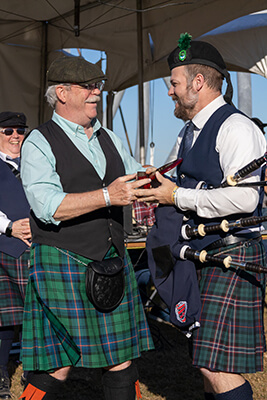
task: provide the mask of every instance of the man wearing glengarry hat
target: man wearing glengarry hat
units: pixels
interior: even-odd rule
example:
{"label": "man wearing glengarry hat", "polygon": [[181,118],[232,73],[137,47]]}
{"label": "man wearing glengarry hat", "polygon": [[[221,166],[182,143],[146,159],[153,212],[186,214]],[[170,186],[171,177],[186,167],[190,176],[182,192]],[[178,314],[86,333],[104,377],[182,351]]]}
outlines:
{"label": "man wearing glengarry hat", "polygon": [[[161,185],[157,188],[148,190],[138,189],[136,194],[146,201],[158,201],[163,204],[173,206],[169,209],[187,215],[188,224],[194,227],[217,223],[225,219],[230,222],[240,218],[259,214],[259,207],[260,192],[257,187],[219,187],[222,182],[255,159],[263,156],[266,151],[266,142],[259,128],[247,117],[236,109],[231,103],[232,91],[230,77],[220,53],[210,44],[200,41],[191,40],[191,36],[186,33],[181,35],[177,46],[168,57],[168,62],[171,73],[171,86],[168,93],[175,102],[174,115],[187,123],[178,136],[174,157],[181,157],[183,161],[177,171],[177,180],[176,184],[157,173],[157,178]],[[204,378],[205,398],[212,400],[252,400],[252,390],[250,384],[239,374],[255,372],[263,370],[263,354],[265,350],[265,342],[263,320],[263,311],[265,287],[265,275],[241,270],[233,265],[228,270],[223,266],[217,266],[214,261],[202,264],[194,261],[200,271],[200,285],[201,302],[200,327],[193,332],[193,346],[192,351],[193,365],[199,368]],[[265,266],[265,257],[259,227],[249,229],[212,232],[187,241],[185,245],[195,251],[195,257],[203,249],[210,255],[225,257],[230,256],[235,262],[243,262],[247,261]],[[260,180],[260,168],[247,178],[243,182]],[[225,77],[227,84],[225,96],[222,95],[222,82]],[[179,255],[182,260],[186,252],[184,246]],[[177,232],[178,240],[182,240]]]}
{"label": "man wearing glengarry hat", "polygon": [[15,333],[16,326],[21,330],[23,315],[24,300],[28,276],[29,248],[31,235],[29,221],[29,215],[30,209],[20,179],[20,151],[22,142],[27,128],[26,121],[26,117],[23,113],[6,111],[0,113],[0,180],[1,184],[0,195],[0,298],[0,399],[6,399],[11,398],[10,387],[10,383],[7,368],[10,352]]}
{"label": "man wearing glengarry hat", "polygon": [[[28,377],[28,384],[21,398],[42,398],[46,400],[56,399],[71,367],[103,368],[103,383],[105,400],[134,400],[138,377],[136,366],[132,360],[139,357],[141,351],[151,349],[153,345],[139,295],[133,269],[124,244],[122,205],[132,204],[136,198],[134,189],[144,184],[134,180],[136,171],[141,167],[126,151],[118,137],[111,130],[103,129],[97,118],[97,105],[106,78],[99,67],[79,57],[64,56],[54,61],[47,72],[48,88],[46,94],[48,102],[54,109],[52,119],[31,132],[23,144],[22,153],[22,179],[26,194],[32,209],[30,220],[33,235],[31,252],[32,256],[29,285],[25,305],[22,352],[23,367],[31,371]],[[111,258],[118,255],[124,261],[125,293],[120,304],[113,311],[103,312],[96,308],[86,295],[85,275],[89,263]],[[77,398],[75,391],[68,397]]]}

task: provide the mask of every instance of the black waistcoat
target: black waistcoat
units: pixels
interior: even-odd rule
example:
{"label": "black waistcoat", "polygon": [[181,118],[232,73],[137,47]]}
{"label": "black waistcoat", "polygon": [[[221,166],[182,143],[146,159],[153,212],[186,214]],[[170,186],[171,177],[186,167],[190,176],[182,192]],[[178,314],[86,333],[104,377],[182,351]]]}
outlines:
{"label": "black waistcoat", "polygon": [[[29,217],[30,208],[28,203],[20,180],[16,178],[14,174],[11,170],[9,166],[4,161],[0,159],[0,183],[1,187],[0,192],[0,210],[5,213],[10,220],[14,222],[16,220]],[[9,255],[16,258],[23,254],[28,247],[22,240],[12,237],[6,237],[3,233],[0,237],[0,251]]]}
{"label": "black waistcoat", "polygon": [[[31,225],[33,236],[33,242],[54,246],[69,250],[86,257],[95,260],[102,260],[112,244],[114,245],[121,256],[124,254],[123,216],[122,207],[111,207],[100,209],[61,223],[57,226],[53,224],[45,224],[38,219],[32,212],[31,215]],[[64,192],[69,193],[81,193],[100,189],[104,186],[107,186],[118,177],[125,174],[125,169],[121,158],[109,135],[101,127],[97,133],[99,142],[106,158],[106,171],[103,181],[99,176],[93,166],[83,155],[72,142],[60,127],[51,120],[37,128],[49,143],[56,160],[56,171],[59,175]]]}

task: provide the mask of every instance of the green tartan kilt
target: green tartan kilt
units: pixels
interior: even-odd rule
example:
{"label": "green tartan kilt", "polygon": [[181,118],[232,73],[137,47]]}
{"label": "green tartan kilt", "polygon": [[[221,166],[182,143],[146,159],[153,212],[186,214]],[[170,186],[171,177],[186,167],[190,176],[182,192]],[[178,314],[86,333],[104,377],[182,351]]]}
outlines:
{"label": "green tartan kilt", "polygon": [[13,326],[22,324],[25,293],[28,280],[28,274],[29,270],[28,268],[30,253],[27,249],[19,258],[15,258],[4,253],[0,252],[0,326],[2,327]]}
{"label": "green tartan kilt", "polygon": [[[265,339],[263,319],[263,315],[265,296],[265,274],[251,273],[231,266],[228,270],[224,267],[216,267],[205,264],[201,270],[200,289],[202,305],[200,321],[201,327],[193,333],[193,365],[197,367],[203,367],[213,371],[222,371],[232,373],[252,373],[263,370],[263,354],[265,350]],[[254,240],[242,245],[221,248],[208,254],[230,255],[234,261],[251,262],[266,266],[264,247],[262,243]]]}
{"label": "green tartan kilt", "polygon": [[26,294],[24,314],[21,356],[24,370],[38,370],[51,371],[64,366],[74,365],[78,367],[99,368],[118,364],[139,357],[141,352],[154,348],[146,318],[141,301],[133,268],[127,251],[124,259],[125,265],[125,278],[126,286],[124,298],[118,308],[110,313],[99,313],[87,299],[85,288],[85,279],[86,265],[90,260],[67,251],[44,245],[33,244],[31,250],[31,266]]}

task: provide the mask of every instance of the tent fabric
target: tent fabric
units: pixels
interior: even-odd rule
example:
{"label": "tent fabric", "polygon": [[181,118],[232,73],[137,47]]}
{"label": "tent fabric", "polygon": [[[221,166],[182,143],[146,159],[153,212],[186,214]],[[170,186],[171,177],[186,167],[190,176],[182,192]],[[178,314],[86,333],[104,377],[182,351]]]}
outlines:
{"label": "tent fabric", "polygon": [[[0,13],[0,45],[1,65],[0,84],[4,94],[0,98],[0,110],[22,111],[27,115],[30,126],[33,127],[50,117],[51,111],[46,107],[43,112],[43,99],[45,83],[45,74],[47,67],[55,57],[59,56],[58,50],[64,48],[87,48],[105,51],[107,55],[107,89],[118,91],[138,83],[138,50],[141,44],[137,42],[137,0],[131,0],[65,0],[41,1],[1,0]],[[240,0],[212,0],[170,1],[147,0],[139,2],[143,8],[142,12],[143,74],[144,81],[150,80],[169,75],[166,58],[175,46],[181,32],[189,31],[195,38],[216,27],[233,19],[265,8],[265,0],[244,1]],[[75,6],[80,3],[79,18],[79,29],[74,24]],[[153,53],[151,50],[149,36],[152,40],[154,45]]]}
{"label": "tent fabric", "polygon": [[206,41],[215,46],[220,51],[229,70],[233,70],[242,72],[250,72],[255,73],[267,78],[267,44],[266,40],[267,32],[267,10],[265,12],[244,16],[225,24],[199,37],[200,40]]}

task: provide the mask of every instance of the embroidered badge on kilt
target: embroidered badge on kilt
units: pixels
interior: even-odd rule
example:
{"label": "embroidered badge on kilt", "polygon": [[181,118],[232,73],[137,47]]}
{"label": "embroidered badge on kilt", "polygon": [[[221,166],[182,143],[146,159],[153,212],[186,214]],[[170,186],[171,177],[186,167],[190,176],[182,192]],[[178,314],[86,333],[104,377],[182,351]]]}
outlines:
{"label": "embroidered badge on kilt", "polygon": [[175,307],[175,311],[176,317],[179,322],[184,323],[186,322],[187,308],[188,308],[187,303],[186,301],[180,301]]}

